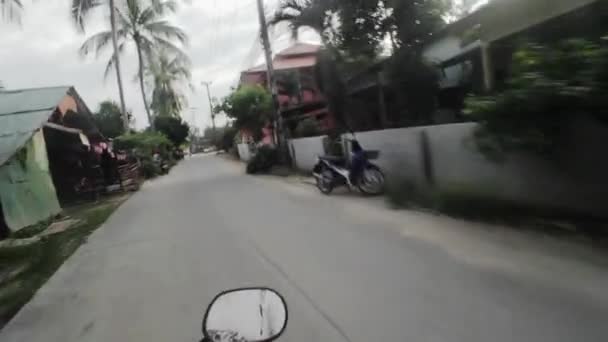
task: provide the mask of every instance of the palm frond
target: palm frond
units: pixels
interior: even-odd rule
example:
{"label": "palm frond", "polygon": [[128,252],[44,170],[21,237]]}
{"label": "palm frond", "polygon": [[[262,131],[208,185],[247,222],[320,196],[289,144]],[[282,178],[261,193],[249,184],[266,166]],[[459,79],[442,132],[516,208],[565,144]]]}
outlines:
{"label": "palm frond", "polygon": [[329,12],[336,9],[335,1],[331,0],[282,0],[279,5],[279,8],[269,20],[269,24],[274,26],[283,23],[287,23],[292,33],[294,39],[298,39],[298,33],[301,28],[310,28],[321,34],[329,28],[326,18]]}
{"label": "palm frond", "polygon": [[85,19],[92,9],[93,9],[104,3],[100,0],[72,0],[71,11],[71,16],[73,21],[76,25],[79,30],[84,31],[85,25]]}
{"label": "palm frond", "polygon": [[[104,31],[96,34],[88,38],[82,45],[79,50],[79,54],[83,57],[88,55],[94,51],[97,57],[107,48],[109,47],[112,40],[112,31]],[[124,40],[125,32],[121,30],[117,31],[117,36],[119,40]]]}
{"label": "palm frond", "polygon": [[21,17],[21,13],[23,9],[23,5],[21,0],[0,0],[0,10],[3,18],[8,21],[13,21],[20,22]]}
{"label": "palm frond", "polygon": [[164,49],[169,53],[180,59],[183,64],[188,65],[192,65],[191,61],[189,57],[181,48],[170,41],[164,38],[156,37],[154,40],[155,44],[157,45],[159,49]]}
{"label": "palm frond", "polygon": [[174,13],[176,12],[178,7],[178,3],[176,1],[170,0],[151,0],[151,5],[149,8],[153,10],[156,14],[162,16],[168,14]]}
{"label": "palm frond", "polygon": [[171,40],[176,40],[184,45],[188,45],[188,37],[186,33],[181,29],[175,26],[171,25],[168,21],[163,20],[146,24],[143,29],[149,34],[158,37],[162,37]]}
{"label": "palm frond", "polygon": [[[107,78],[114,67],[115,61],[114,54],[109,60],[106,66],[104,73],[104,79],[108,79]],[[118,52],[119,55],[124,53],[126,42],[124,42],[119,45]]]}

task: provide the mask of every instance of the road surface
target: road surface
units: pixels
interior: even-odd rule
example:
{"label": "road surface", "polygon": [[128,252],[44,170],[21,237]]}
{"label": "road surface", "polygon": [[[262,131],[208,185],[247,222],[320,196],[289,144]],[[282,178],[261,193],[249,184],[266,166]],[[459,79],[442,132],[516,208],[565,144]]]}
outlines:
{"label": "road surface", "polygon": [[600,255],[552,239],[423,213],[386,210],[381,201],[348,195],[322,196],[311,186],[274,178],[245,176],[241,164],[213,156],[197,156],[180,164],[170,175],[149,183],[122,206],[56,274],[0,334],[0,342],[63,342],[104,341],[137,342],[198,341],[204,309],[218,291],[243,286],[269,286],[278,289],[287,299],[290,314],[288,328],[281,342],[350,341],[474,342],[501,341],[608,341],[608,281],[605,264]]}

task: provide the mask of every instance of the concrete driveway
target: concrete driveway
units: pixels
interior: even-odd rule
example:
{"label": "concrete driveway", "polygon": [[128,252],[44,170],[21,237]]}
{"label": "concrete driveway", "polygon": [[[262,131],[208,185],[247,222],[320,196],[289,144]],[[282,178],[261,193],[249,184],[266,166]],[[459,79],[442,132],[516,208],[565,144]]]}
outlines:
{"label": "concrete driveway", "polygon": [[216,292],[242,286],[271,286],[286,296],[291,318],[282,342],[339,341],[366,342],[372,341],[461,342],[492,341],[608,341],[608,278],[603,255],[553,238],[421,213],[385,209],[381,201],[341,195],[324,197],[310,186],[267,177],[246,177],[240,164],[212,156],[197,156],[180,164],[170,175],[149,183],[118,210],[103,227],[94,234],[0,333],[0,342],[142,341],[197,341],[201,336],[200,330],[202,314]]}

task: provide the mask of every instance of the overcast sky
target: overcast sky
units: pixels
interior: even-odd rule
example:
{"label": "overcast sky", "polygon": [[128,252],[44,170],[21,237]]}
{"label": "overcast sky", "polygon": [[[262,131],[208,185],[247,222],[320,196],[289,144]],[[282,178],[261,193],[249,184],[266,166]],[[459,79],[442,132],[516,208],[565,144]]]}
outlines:
{"label": "overcast sky", "polygon": [[[0,21],[0,79],[6,88],[14,89],[63,85],[73,85],[91,108],[95,111],[99,102],[108,99],[119,101],[114,73],[104,81],[103,74],[110,52],[99,57],[81,58],[78,53],[78,49],[87,36],[109,27],[106,8],[102,8],[91,18],[85,34],[77,33],[69,17],[69,0],[25,0],[21,26]],[[187,91],[189,108],[196,108],[182,113],[184,119],[202,129],[210,125],[209,106],[204,88],[199,85],[203,81],[212,81],[211,95],[219,98],[225,96],[238,79],[239,71],[263,61],[257,33],[259,28],[255,0],[191,0],[191,4],[184,4],[171,20],[189,34],[190,45],[185,49],[192,59],[194,92]],[[133,111],[136,119],[135,126],[143,129],[147,122],[139,88],[135,80],[137,70],[136,55],[132,49],[122,57],[123,81],[125,85],[127,107]],[[277,32],[274,36],[273,50],[280,50],[293,44],[288,35]],[[309,33],[300,38],[304,41],[316,42],[316,37]],[[276,5],[276,0],[265,0],[269,11]]]}

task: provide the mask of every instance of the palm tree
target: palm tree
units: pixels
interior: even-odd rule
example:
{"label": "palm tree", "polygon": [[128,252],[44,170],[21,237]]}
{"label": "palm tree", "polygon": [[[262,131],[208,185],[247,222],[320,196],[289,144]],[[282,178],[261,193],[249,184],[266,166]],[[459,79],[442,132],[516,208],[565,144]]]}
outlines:
{"label": "palm tree", "polygon": [[[113,58],[115,65],[116,76],[118,85],[123,123],[124,127],[127,132],[129,131],[129,120],[126,107],[120,64],[119,52],[117,39],[116,20],[115,0],[106,0],[110,10],[110,23],[112,35],[111,36],[113,48]],[[98,0],[72,0],[71,14],[74,21],[80,30],[84,31],[86,17],[92,9],[102,4],[102,2]]]}
{"label": "palm tree", "polygon": [[327,44],[331,38],[334,32],[330,14],[328,13],[335,12],[338,0],[281,0],[278,9],[269,21],[269,25],[276,25],[280,23],[287,22],[292,32],[293,38],[297,40],[300,28],[310,28],[317,32],[321,37],[322,41]]}
{"label": "palm tree", "polygon": [[0,10],[2,17],[8,21],[15,21],[19,22],[20,20],[21,12],[23,8],[22,0],[0,0]]}
{"label": "palm tree", "polygon": [[[146,94],[144,78],[144,71],[146,67],[146,62],[153,54],[154,48],[161,48],[181,58],[187,58],[180,48],[172,41],[176,41],[184,45],[188,42],[187,35],[180,29],[171,25],[168,21],[161,19],[165,14],[175,12],[177,7],[176,2],[171,0],[161,1],[125,0],[122,8],[116,8],[117,20],[116,24],[117,48],[118,54],[124,51],[128,43],[134,43],[138,57],[138,77],[146,113],[150,124],[152,124],[152,118]],[[94,51],[98,54],[107,48],[108,44],[112,37],[112,31],[103,31],[92,36],[86,40],[80,49],[81,54],[86,55]],[[114,66],[115,58],[111,58],[106,67],[106,76]]]}
{"label": "palm tree", "polygon": [[190,84],[191,77],[190,66],[190,61],[178,56],[170,57],[166,51],[162,50],[158,54],[150,63],[146,71],[146,75],[150,78],[154,86],[151,107],[156,116],[170,116],[175,117],[179,115],[183,108],[187,105],[185,97],[179,91],[180,84]]}

